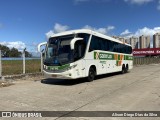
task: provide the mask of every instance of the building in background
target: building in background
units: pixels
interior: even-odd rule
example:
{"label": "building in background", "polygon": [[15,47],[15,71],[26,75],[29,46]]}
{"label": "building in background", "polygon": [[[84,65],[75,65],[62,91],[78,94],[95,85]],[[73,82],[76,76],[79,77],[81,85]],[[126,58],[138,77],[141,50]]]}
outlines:
{"label": "building in background", "polygon": [[112,36],[113,38],[118,39],[120,37],[116,36]]}
{"label": "building in background", "polygon": [[127,38],[125,39],[125,43],[130,44],[130,40],[131,39]]}
{"label": "building in background", "polygon": [[138,39],[137,37],[131,37],[130,39],[130,43],[129,43],[132,47],[132,49],[138,49],[138,42],[139,44]]}
{"label": "building in background", "polygon": [[153,35],[153,48],[160,48],[160,33],[157,33]]}
{"label": "building in background", "polygon": [[117,36],[111,36],[114,38],[119,40],[124,43],[126,42],[125,39],[125,38]]}
{"label": "building in background", "polygon": [[122,37],[117,38],[122,42],[125,43],[125,39]]}
{"label": "building in background", "polygon": [[146,48],[150,48],[150,36],[145,36],[143,35],[139,37],[140,47],[140,49]]}

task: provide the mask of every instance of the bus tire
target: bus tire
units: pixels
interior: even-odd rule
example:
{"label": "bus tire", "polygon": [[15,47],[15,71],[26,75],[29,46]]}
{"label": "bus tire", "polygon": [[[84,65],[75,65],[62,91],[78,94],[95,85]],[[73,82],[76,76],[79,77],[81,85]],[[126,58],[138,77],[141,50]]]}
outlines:
{"label": "bus tire", "polygon": [[127,73],[129,68],[128,67],[128,63],[125,68],[125,73]]}
{"label": "bus tire", "polygon": [[88,76],[87,81],[90,82],[94,80],[96,75],[96,72],[94,68],[92,67],[90,67],[88,74]]}
{"label": "bus tire", "polygon": [[123,63],[121,73],[123,74],[127,71],[124,69],[126,69],[124,64]]}

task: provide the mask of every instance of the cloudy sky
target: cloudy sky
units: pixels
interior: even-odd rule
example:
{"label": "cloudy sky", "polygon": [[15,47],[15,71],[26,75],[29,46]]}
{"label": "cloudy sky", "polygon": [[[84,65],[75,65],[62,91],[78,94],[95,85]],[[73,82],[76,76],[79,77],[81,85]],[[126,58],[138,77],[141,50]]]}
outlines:
{"label": "cloudy sky", "polygon": [[46,41],[47,37],[51,34],[68,30],[84,28],[91,29],[108,35],[125,36],[139,36],[143,34],[146,35],[152,35],[157,32],[160,32],[160,0],[0,0],[0,44],[6,45],[11,48],[15,47],[21,50],[26,47],[28,51],[34,52],[38,43]]}

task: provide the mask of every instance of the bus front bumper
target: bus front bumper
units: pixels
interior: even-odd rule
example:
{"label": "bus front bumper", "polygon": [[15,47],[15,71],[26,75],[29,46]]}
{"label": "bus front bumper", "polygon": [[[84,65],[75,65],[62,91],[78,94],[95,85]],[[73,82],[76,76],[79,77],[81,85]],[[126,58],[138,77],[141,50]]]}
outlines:
{"label": "bus front bumper", "polygon": [[60,79],[76,79],[74,78],[73,78],[71,70],[70,72],[68,71],[69,72],[57,73],[52,73],[44,71],[43,70],[44,76],[45,78],[49,78]]}

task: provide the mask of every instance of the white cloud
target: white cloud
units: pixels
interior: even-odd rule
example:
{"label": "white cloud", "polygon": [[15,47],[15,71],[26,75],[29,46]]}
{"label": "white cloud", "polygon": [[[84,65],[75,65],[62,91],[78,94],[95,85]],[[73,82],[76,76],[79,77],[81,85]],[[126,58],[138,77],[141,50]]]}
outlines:
{"label": "white cloud", "polygon": [[158,2],[157,10],[160,10],[160,0]]}
{"label": "white cloud", "polygon": [[115,29],[115,27],[113,26],[108,26],[107,29],[109,31]]}
{"label": "white cloud", "polygon": [[61,32],[63,32],[69,29],[69,26],[65,25],[62,25],[58,23],[57,22],[54,26],[53,30],[51,30],[45,34],[47,35],[45,36],[49,37],[53,34]]}
{"label": "white cloud", "polygon": [[144,35],[148,36],[152,36],[156,33],[160,32],[160,27],[156,27],[152,28],[144,27],[145,28],[141,28],[136,31],[133,33],[132,33],[127,29],[119,35],[123,35],[123,37],[129,38],[133,36],[140,37],[138,36]]}
{"label": "white cloud", "polygon": [[130,2],[128,3],[140,5],[154,1],[152,0],[123,0],[126,2]]}
{"label": "white cloud", "polygon": [[95,28],[88,25],[86,25],[82,28],[87,29],[93,30],[99,32],[103,34],[106,34],[112,30],[116,28],[113,26],[109,26],[105,28]]}
{"label": "white cloud", "polygon": [[91,1],[89,0],[74,0],[75,3],[84,2]]}
{"label": "white cloud", "polygon": [[127,29],[125,31],[120,34],[121,35],[123,36],[124,34],[125,36],[132,33]]}
{"label": "white cloud", "polygon": [[140,5],[141,5],[145,4],[156,1],[157,3],[157,10],[159,10],[160,12],[160,0],[125,0],[123,1],[131,4]]}
{"label": "white cloud", "polygon": [[4,45],[10,48],[14,48],[12,47],[19,49],[17,50],[21,51],[26,47],[25,43],[24,43],[21,41],[9,42],[3,41],[5,42],[0,42],[0,44]]}
{"label": "white cloud", "polygon": [[65,25],[62,25],[58,23],[56,23],[54,27],[54,32],[56,33],[63,32],[69,29],[69,26]]}
{"label": "white cloud", "polygon": [[137,30],[134,35],[137,36],[146,35],[150,35],[151,36],[156,33],[159,32],[160,32],[160,27],[149,28],[145,27],[141,29],[139,29]]}
{"label": "white cloud", "polygon": [[107,28],[100,28],[96,29],[95,27],[95,31],[96,31],[103,34],[107,34],[108,31]]}
{"label": "white cloud", "polygon": [[86,25],[82,28],[87,29],[93,30],[95,28],[90,27],[92,26]]}
{"label": "white cloud", "polygon": [[[66,25],[62,25],[58,23],[57,22],[54,26],[53,30],[50,30],[50,31],[46,33],[47,38],[48,38],[52,35],[56,33],[63,32],[69,30],[70,27]],[[88,29],[93,30],[99,32],[103,34],[106,34],[111,31],[115,29],[115,27],[113,26],[109,26],[105,28],[95,28],[88,25],[83,26],[85,27],[81,27],[84,29]]]}
{"label": "white cloud", "polygon": [[56,34],[52,31],[54,30],[50,30],[50,31],[46,33],[47,38],[49,38],[51,35]]}
{"label": "white cloud", "polygon": [[74,3],[78,3],[87,2],[107,2],[111,0],[74,0]]}
{"label": "white cloud", "polygon": [[91,1],[92,0],[73,0],[74,4],[77,5],[81,3],[83,3]]}
{"label": "white cloud", "polygon": [[158,4],[157,9],[160,10],[160,5],[159,6]]}

